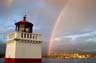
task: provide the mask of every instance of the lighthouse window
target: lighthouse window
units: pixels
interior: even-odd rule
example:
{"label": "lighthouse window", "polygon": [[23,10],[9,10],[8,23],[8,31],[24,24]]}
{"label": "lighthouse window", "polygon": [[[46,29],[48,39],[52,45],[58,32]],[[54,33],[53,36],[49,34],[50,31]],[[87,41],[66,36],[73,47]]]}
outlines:
{"label": "lighthouse window", "polygon": [[22,31],[23,33],[24,29],[24,25],[20,25],[20,31]]}
{"label": "lighthouse window", "polygon": [[29,32],[29,30],[30,29],[26,28],[26,32]]}
{"label": "lighthouse window", "polygon": [[19,31],[19,27],[17,25],[16,30],[17,31]]}

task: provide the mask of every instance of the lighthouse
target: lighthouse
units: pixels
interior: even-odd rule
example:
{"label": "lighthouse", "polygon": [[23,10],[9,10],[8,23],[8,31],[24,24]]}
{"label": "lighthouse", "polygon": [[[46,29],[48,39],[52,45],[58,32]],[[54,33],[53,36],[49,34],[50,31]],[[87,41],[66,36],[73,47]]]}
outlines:
{"label": "lighthouse", "polygon": [[27,21],[26,16],[26,15],[22,18],[24,19],[20,21],[16,23],[15,22],[16,29],[15,27],[15,32],[8,34],[7,39],[6,48],[5,63],[42,63],[42,57],[41,46],[42,42],[40,38],[41,38],[41,35],[39,34],[34,34],[33,31],[33,24],[31,22]]}

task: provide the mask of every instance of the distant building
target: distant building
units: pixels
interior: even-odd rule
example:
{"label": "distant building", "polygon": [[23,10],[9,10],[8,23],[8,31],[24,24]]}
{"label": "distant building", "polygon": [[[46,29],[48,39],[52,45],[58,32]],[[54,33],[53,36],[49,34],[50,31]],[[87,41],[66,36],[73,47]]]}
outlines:
{"label": "distant building", "polygon": [[22,21],[15,23],[16,27],[16,31],[12,33],[10,33],[7,37],[7,45],[6,50],[5,63],[42,63],[42,56],[41,53],[42,55],[41,49],[41,45],[42,41],[40,39],[41,35],[39,34],[35,34],[31,33],[33,32],[33,24],[29,22],[26,20],[26,16],[24,16]]}

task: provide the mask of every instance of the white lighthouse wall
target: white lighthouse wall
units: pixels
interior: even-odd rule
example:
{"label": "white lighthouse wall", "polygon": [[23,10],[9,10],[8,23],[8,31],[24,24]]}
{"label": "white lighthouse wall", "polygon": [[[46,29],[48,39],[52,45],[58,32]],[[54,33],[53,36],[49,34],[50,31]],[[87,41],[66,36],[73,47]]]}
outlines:
{"label": "white lighthouse wall", "polygon": [[16,45],[16,42],[14,41],[9,41],[11,42],[7,42],[6,53],[6,58],[15,58]]}
{"label": "white lighthouse wall", "polygon": [[15,32],[10,34],[7,36],[7,43],[6,54],[6,58],[10,58],[8,57],[13,58],[41,58],[41,57],[42,51],[41,53],[42,49],[41,51],[41,45],[40,40],[41,42],[40,37],[42,35],[29,33],[21,32]]}
{"label": "white lighthouse wall", "polygon": [[16,54],[15,58],[41,58],[41,44],[35,44],[26,42],[22,42],[18,41],[16,43]]}

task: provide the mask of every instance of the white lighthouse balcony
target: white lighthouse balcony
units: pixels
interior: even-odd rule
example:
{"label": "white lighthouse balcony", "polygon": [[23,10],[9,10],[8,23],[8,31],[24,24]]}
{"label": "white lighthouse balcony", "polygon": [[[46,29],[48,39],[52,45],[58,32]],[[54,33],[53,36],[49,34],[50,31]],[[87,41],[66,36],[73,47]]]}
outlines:
{"label": "white lighthouse balcony", "polygon": [[36,34],[23,32],[12,32],[14,33],[10,33],[7,37],[7,41],[13,40],[16,39],[29,40],[38,41],[42,41],[40,40],[41,38],[40,39],[41,35],[40,34]]}

